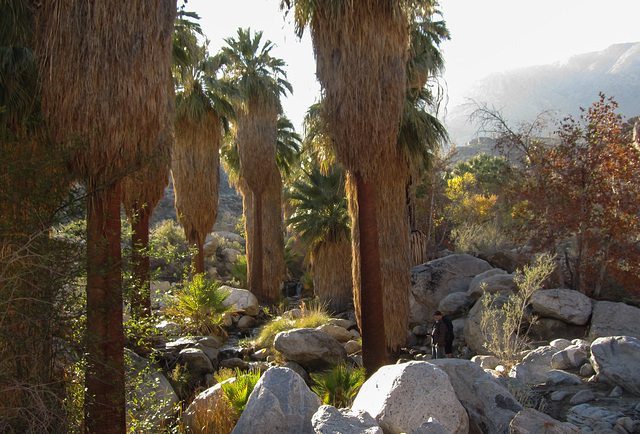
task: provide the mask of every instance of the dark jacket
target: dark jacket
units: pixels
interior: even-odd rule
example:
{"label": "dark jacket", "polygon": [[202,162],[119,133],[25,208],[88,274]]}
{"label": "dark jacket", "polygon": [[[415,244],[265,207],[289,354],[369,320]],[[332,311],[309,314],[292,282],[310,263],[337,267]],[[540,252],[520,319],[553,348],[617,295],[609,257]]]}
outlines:
{"label": "dark jacket", "polygon": [[446,326],[443,321],[435,322],[431,333],[432,341],[432,345],[437,344],[443,348],[447,340],[448,335],[448,331]]}

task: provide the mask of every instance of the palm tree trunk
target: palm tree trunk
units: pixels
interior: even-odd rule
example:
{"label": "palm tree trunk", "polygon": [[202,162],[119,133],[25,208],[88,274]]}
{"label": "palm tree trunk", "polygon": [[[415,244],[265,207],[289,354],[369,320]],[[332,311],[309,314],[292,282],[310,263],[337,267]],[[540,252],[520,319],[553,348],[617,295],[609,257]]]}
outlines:
{"label": "palm tree trunk", "polygon": [[109,185],[88,198],[87,207],[87,257],[88,261],[87,280],[87,357],[85,407],[85,432],[116,433],[126,433],[124,362],[123,350],[124,345],[122,303],[120,234],[120,181]]}
{"label": "palm tree trunk", "polygon": [[354,235],[354,254],[359,256],[359,260],[354,260],[354,272],[359,274],[353,277],[355,282],[359,281],[360,285],[354,285],[354,298],[357,316],[362,337],[362,351],[363,363],[367,376],[370,376],[382,366],[388,363],[388,357],[385,333],[385,321],[383,307],[383,294],[376,207],[376,197],[375,182],[371,180],[365,182],[361,176],[356,173],[357,205],[358,233]]}
{"label": "palm tree trunk", "polygon": [[202,240],[200,235],[198,235],[195,245],[196,253],[193,259],[193,265],[195,270],[195,274],[201,274],[205,272],[204,261],[204,254],[203,247],[204,243]]}
{"label": "palm tree trunk", "polygon": [[133,318],[139,319],[143,317],[149,317],[151,313],[150,282],[150,261],[147,252],[149,241],[149,222],[151,217],[151,213],[143,209],[138,216],[133,219],[132,226],[133,231],[132,238],[132,251],[133,273],[135,281],[134,292],[131,298],[131,310]]}
{"label": "palm tree trunk", "polygon": [[262,193],[254,193],[254,208],[255,212],[253,221],[254,225],[253,233],[255,242],[253,248],[253,254],[251,258],[254,262],[252,266],[252,277],[249,283],[249,289],[258,299],[262,303],[269,303],[270,301],[268,295],[265,291],[263,278],[264,274],[263,265],[263,236]]}

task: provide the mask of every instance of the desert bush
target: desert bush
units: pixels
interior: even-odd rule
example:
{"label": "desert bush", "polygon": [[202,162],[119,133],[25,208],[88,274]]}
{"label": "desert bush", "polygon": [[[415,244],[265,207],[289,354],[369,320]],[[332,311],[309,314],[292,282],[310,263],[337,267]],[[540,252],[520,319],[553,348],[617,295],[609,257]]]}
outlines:
{"label": "desert bush", "polygon": [[342,408],[350,407],[352,402],[365,380],[365,372],[364,368],[354,368],[343,363],[335,366],[330,369],[320,373],[312,373],[311,378],[313,382],[311,389],[320,397],[322,404]]}
{"label": "desert bush", "polygon": [[166,309],[165,314],[171,317],[179,323],[187,333],[200,335],[219,334],[220,328],[219,324],[223,314],[229,309],[223,305],[224,299],[228,296],[227,292],[221,288],[221,284],[208,278],[203,274],[196,274],[192,281],[184,283],[182,287],[174,295],[176,300]]}
{"label": "desert bush", "polygon": [[485,348],[507,365],[513,364],[517,359],[517,354],[527,348],[528,325],[525,324],[526,308],[533,293],[542,288],[545,281],[552,274],[555,267],[555,258],[547,254],[542,254],[536,258],[533,265],[525,267],[517,279],[518,292],[505,299],[494,294],[484,294],[483,299],[483,309],[480,320],[480,326],[485,339]]}
{"label": "desert bush", "polygon": [[471,223],[464,223],[450,232],[456,253],[465,253],[470,251],[474,251],[486,253],[492,253],[504,249],[512,248],[512,245],[504,230],[502,230],[495,220],[481,224]]}

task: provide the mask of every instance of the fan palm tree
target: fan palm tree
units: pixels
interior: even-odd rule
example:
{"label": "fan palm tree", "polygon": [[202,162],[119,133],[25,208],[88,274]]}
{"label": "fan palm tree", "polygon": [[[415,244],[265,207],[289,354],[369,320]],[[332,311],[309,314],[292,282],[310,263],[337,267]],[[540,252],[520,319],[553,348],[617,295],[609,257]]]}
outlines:
{"label": "fan palm tree", "polygon": [[324,175],[318,166],[312,166],[311,169],[303,172],[303,177],[292,184],[289,195],[289,201],[296,207],[292,217],[288,219],[287,224],[292,227],[302,242],[310,247],[311,272],[314,282],[315,291],[321,302],[334,312],[343,312],[352,301],[350,225],[346,196],[344,190],[344,174],[337,166]]}
{"label": "fan palm tree", "polygon": [[227,83],[215,77],[221,65],[219,57],[207,57],[205,49],[201,47],[202,59],[195,65],[182,69],[179,89],[176,99],[176,139],[172,154],[171,170],[176,197],[175,204],[178,219],[185,231],[187,241],[198,250],[193,262],[196,273],[204,273],[204,261],[203,246],[207,235],[212,229],[217,218],[220,156],[219,152],[223,136],[223,130],[227,128],[228,118],[233,116],[233,109],[228,99],[234,89]]}
{"label": "fan palm tree", "polygon": [[[347,189],[352,219],[352,241],[354,257],[354,298],[356,313],[363,337],[363,363],[369,375],[389,361],[388,348],[395,350],[397,346],[389,337],[400,332],[392,331],[387,334],[383,289],[378,220],[378,209],[382,200],[376,188],[376,179],[390,181],[395,177],[381,178],[380,173],[390,166],[401,167],[397,136],[406,86],[406,65],[408,41],[408,22],[400,0],[366,0],[350,2],[301,0],[297,1],[282,0],[281,8],[294,8],[298,35],[309,25],[317,64],[317,76],[324,90],[327,119],[335,145],[337,159],[347,170]],[[398,233],[397,237],[404,237],[405,233]]]}
{"label": "fan palm tree", "polygon": [[[281,186],[276,185],[281,181],[276,163],[277,127],[278,115],[281,111],[280,96],[292,91],[291,86],[286,80],[286,74],[283,69],[284,61],[269,54],[274,45],[269,40],[262,44],[262,32],[256,32],[252,37],[250,29],[238,29],[237,38],[232,37],[225,39],[227,46],[222,48],[221,55],[226,66],[226,76],[238,87],[241,96],[236,102],[237,145],[239,164],[240,189],[243,196],[243,204],[255,218],[246,220],[247,226],[248,287],[263,302],[270,304],[277,302],[281,285],[275,280],[267,279],[268,276],[276,276],[280,281],[284,273],[284,266],[266,269],[264,262],[264,237],[270,231],[278,237],[283,237],[281,219],[280,225],[268,227],[263,220],[263,205],[267,203],[265,195],[269,196],[269,200],[277,200],[279,209]],[[269,255],[279,255],[280,252],[272,251]],[[282,241],[282,256],[284,256],[284,241]]]}
{"label": "fan palm tree", "polygon": [[157,142],[158,133],[164,131],[169,96],[167,83],[170,79],[171,43],[176,7],[175,2],[147,1],[89,2],[74,0],[65,3],[45,2],[38,10],[38,53],[42,59],[43,108],[55,141],[76,144],[76,153],[70,164],[75,176],[84,183],[89,193],[87,204],[87,331],[85,401],[85,429],[90,432],[126,432],[125,404],[120,240],[120,193],[121,179],[128,169],[139,166],[152,151]]}

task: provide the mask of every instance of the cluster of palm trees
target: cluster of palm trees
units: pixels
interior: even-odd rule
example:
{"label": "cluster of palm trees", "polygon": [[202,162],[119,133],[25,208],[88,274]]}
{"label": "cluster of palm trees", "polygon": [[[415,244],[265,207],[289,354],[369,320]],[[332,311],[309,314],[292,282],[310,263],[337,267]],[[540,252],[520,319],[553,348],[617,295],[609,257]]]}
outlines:
{"label": "cluster of palm trees", "polygon": [[[31,11],[39,33],[33,37],[34,52],[41,58],[42,110],[53,139],[75,150],[67,165],[87,190],[87,354],[85,410],[87,431],[125,431],[120,229],[120,204],[135,228],[134,252],[147,245],[149,219],[166,186],[170,167],[176,194],[176,210],[188,241],[197,251],[192,264],[196,273],[204,272],[203,244],[217,217],[220,152],[242,195],[247,238],[248,288],[265,304],[277,303],[284,271],[283,180],[298,179],[285,189],[294,211],[288,223],[309,249],[317,293],[332,309],[343,309],[353,300],[363,337],[363,362],[369,374],[390,361],[407,336],[410,257],[409,252],[411,177],[429,166],[431,152],[447,135],[432,113],[438,99],[428,81],[444,66],[437,45],[449,36],[443,21],[431,20],[437,13],[435,0],[281,1],[281,9],[294,10],[298,33],[311,30],[317,64],[317,76],[323,88],[323,100],[308,111],[304,152],[289,120],[283,115],[280,98],[291,92],[282,60],[271,56],[272,42],[263,40],[262,33],[240,28],[213,57],[197,40],[203,35],[194,14],[178,10],[173,0],[117,1],[117,5],[73,0],[62,4],[46,2]],[[148,262],[141,253],[136,257],[137,283],[131,301],[133,314],[141,317],[150,314]]]}

